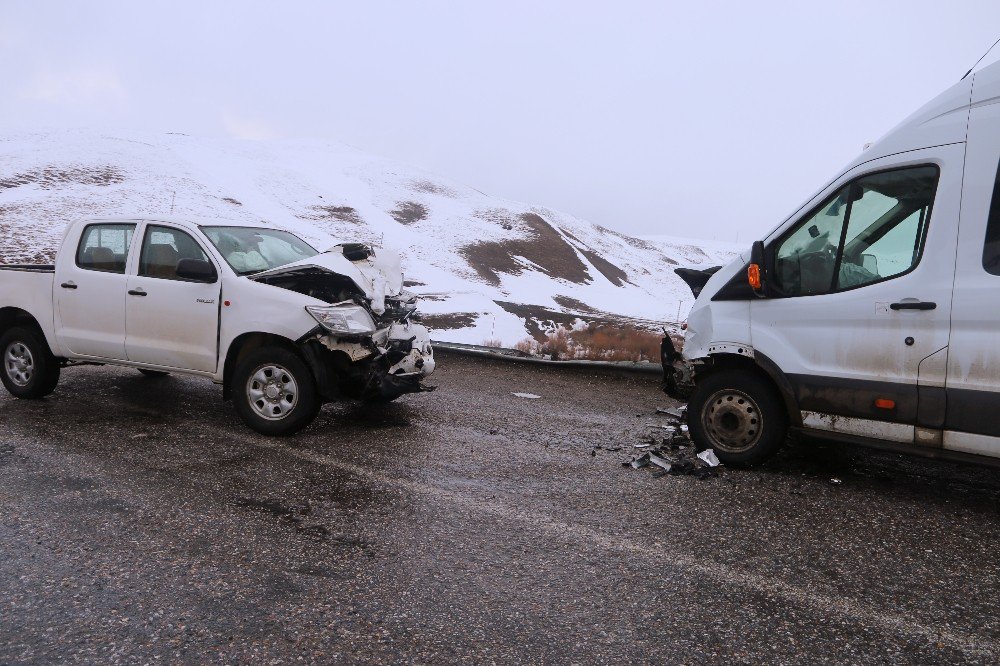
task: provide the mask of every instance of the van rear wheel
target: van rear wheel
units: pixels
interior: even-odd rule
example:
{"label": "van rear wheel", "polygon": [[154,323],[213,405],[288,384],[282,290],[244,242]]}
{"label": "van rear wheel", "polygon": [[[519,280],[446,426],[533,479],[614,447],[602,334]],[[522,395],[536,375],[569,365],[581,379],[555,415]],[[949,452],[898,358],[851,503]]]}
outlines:
{"label": "van rear wheel", "polygon": [[53,355],[40,331],[24,327],[15,327],[8,330],[0,339],[0,352],[3,366],[0,378],[6,389],[17,398],[28,399],[38,399],[50,394],[57,385],[60,374],[59,363]]}
{"label": "van rear wheel", "polygon": [[782,445],[787,436],[788,422],[783,403],[776,390],[764,379],[754,373],[743,370],[722,371],[712,373],[697,383],[691,397],[688,410],[689,431],[698,450],[712,448],[721,462],[734,467],[744,467],[756,465],[771,457]]}

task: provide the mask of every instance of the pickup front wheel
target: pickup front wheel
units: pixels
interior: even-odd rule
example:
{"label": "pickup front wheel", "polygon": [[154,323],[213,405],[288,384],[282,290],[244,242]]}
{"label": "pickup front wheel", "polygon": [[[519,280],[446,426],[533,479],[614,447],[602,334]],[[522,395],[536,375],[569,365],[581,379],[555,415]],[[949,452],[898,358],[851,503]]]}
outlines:
{"label": "pickup front wheel", "polygon": [[264,347],[251,352],[239,362],[233,374],[232,392],[236,409],[242,420],[252,429],[262,434],[276,436],[291,434],[305,427],[315,418],[320,406],[313,376],[306,364],[295,353],[280,347]]}
{"label": "pickup front wheel", "polygon": [[15,327],[8,330],[0,339],[0,351],[3,365],[0,379],[8,391],[17,398],[28,399],[38,399],[50,394],[57,385],[60,373],[59,365],[40,332],[25,327]]}

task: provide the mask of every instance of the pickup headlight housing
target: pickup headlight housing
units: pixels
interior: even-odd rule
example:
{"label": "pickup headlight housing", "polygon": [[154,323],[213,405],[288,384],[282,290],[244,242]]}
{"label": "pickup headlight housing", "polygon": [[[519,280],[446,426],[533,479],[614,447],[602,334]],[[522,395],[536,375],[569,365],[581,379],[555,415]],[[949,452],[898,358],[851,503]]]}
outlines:
{"label": "pickup headlight housing", "polygon": [[375,332],[376,328],[374,320],[364,307],[353,304],[339,304],[328,306],[305,306],[308,312],[328,332],[339,335],[369,335]]}

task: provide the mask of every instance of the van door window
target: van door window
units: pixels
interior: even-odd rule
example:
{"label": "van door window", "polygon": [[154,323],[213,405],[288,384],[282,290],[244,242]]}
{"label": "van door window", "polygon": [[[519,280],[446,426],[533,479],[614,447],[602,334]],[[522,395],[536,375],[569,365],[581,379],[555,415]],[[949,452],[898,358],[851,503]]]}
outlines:
{"label": "van door window", "polygon": [[1000,275],[1000,166],[998,166],[988,218],[983,257],[983,268],[992,275]]}
{"label": "van door window", "polygon": [[896,277],[912,270],[919,263],[939,174],[936,166],[923,166],[875,173],[862,177],[846,185],[791,229],[778,242],[774,261],[775,285],[780,294],[787,296],[815,295],[856,288]]}

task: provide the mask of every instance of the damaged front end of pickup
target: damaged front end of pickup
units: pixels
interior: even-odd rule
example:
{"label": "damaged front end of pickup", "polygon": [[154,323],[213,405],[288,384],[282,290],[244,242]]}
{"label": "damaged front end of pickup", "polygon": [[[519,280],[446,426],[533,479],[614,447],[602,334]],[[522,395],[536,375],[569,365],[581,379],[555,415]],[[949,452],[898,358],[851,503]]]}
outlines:
{"label": "damaged front end of pickup", "polygon": [[415,322],[417,296],[402,289],[402,274],[398,255],[359,244],[345,244],[305,262],[255,277],[257,281],[294,291],[322,301],[325,305],[309,305],[304,308],[318,325],[296,341],[300,350],[314,370],[319,390],[324,400],[356,399],[371,402],[386,402],[407,393],[434,390],[421,382],[435,370],[435,360],[427,328]]}

